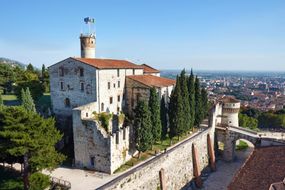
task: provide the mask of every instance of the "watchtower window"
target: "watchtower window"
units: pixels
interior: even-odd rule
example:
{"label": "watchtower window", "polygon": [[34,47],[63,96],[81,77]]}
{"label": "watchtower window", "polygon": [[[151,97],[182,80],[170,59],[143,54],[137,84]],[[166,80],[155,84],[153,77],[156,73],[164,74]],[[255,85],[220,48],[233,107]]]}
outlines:
{"label": "watchtower window", "polygon": [[103,113],[104,109],[104,103],[101,103],[101,110]]}
{"label": "watchtower window", "polygon": [[119,103],[121,99],[120,95],[118,95],[117,100]]}
{"label": "watchtower window", "polygon": [[135,75],[135,69],[133,69],[133,75]]}
{"label": "watchtower window", "polygon": [[79,71],[81,77],[85,76],[84,75],[84,69],[82,68],[80,68]]}
{"label": "watchtower window", "polygon": [[118,85],[117,85],[119,89],[120,87],[120,81],[118,81]]}
{"label": "watchtower window", "polygon": [[59,76],[64,76],[64,69],[65,68],[61,67],[59,69]]}
{"label": "watchtower window", "polygon": [[70,107],[70,99],[69,98],[65,98],[64,102],[65,106],[66,107]]}
{"label": "watchtower window", "polygon": [[109,81],[108,83],[108,89],[110,89],[110,85],[111,85]]}
{"label": "watchtower window", "polygon": [[113,97],[110,97],[110,104],[114,103],[113,102]]}

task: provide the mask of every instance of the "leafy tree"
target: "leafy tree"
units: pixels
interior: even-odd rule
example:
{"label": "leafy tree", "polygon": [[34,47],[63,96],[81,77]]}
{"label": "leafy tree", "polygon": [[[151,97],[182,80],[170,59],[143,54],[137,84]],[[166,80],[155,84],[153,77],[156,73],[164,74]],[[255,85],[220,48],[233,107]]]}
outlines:
{"label": "leafy tree", "polygon": [[1,64],[0,62],[0,86],[4,87],[4,93],[5,95],[7,91],[11,91],[12,84],[15,79],[15,74],[14,74],[12,66],[7,64]]}
{"label": "leafy tree", "polygon": [[201,92],[201,96],[202,112],[202,118],[205,119],[207,115],[209,106],[208,101],[208,97],[206,89],[202,88]]}
{"label": "leafy tree", "polygon": [[0,92],[0,107],[4,105],[2,97],[2,94]]}
{"label": "leafy tree", "polygon": [[143,152],[147,150],[151,147],[153,140],[152,132],[151,121],[150,112],[147,104],[143,101],[139,101],[135,109],[135,119],[134,121],[135,125],[136,145],[137,149],[139,152],[139,159],[142,151]]}
{"label": "leafy tree", "polygon": [[257,109],[253,108],[246,108],[248,109],[244,109],[240,112],[243,114],[245,114],[249,117],[253,117],[257,119],[260,115],[261,113],[262,112]]}
{"label": "leafy tree", "polygon": [[200,83],[198,78],[196,75],[195,82],[195,125],[199,125],[202,121],[203,117],[202,106],[201,96]]}
{"label": "leafy tree", "polygon": [[35,70],[32,64],[30,63],[29,63],[26,69],[26,71],[31,72],[31,73],[35,72]]}
{"label": "leafy tree", "polygon": [[156,89],[154,87],[150,89],[149,107],[149,108],[151,115],[152,130],[153,140],[153,144],[155,141],[159,141],[161,138],[161,131],[162,129],[160,117],[160,106],[158,94],[156,91]]}
{"label": "leafy tree", "polygon": [[29,177],[30,183],[30,190],[36,190],[45,189],[50,185],[50,181],[48,176],[38,172],[33,174]]}
{"label": "leafy tree", "polygon": [[165,140],[168,132],[168,124],[167,117],[168,111],[165,103],[165,99],[164,96],[161,100],[160,108],[161,108],[160,116],[162,128],[161,133],[161,137],[162,141],[164,138]]}
{"label": "leafy tree", "polygon": [[189,99],[189,94],[188,90],[187,81],[186,72],[184,68],[181,72],[179,82],[180,82],[181,92],[183,108],[183,113],[184,111],[183,117],[184,123],[183,128],[183,132],[185,132],[191,129],[191,121],[192,119],[190,110]]}
{"label": "leafy tree", "polygon": [[191,73],[189,78],[188,79],[188,87],[189,101],[190,111],[191,121],[190,119],[191,125],[191,129],[194,125],[195,119],[195,93],[194,76],[193,71],[191,68]]}
{"label": "leafy tree", "polygon": [[176,84],[176,85],[174,89],[171,94],[169,106],[169,117],[170,129],[169,134],[170,138],[172,138],[177,135],[179,136],[183,133],[184,125],[184,114],[183,103],[181,94],[181,90],[179,78],[177,75]]}
{"label": "leafy tree", "polygon": [[257,129],[258,125],[258,120],[256,118],[250,117],[245,114],[241,114],[240,112],[239,117],[239,125],[245,128],[253,129],[253,130]]}
{"label": "leafy tree", "polygon": [[22,99],[21,96],[21,89],[24,89],[29,88],[31,94],[34,100],[36,101],[42,96],[44,91],[44,87],[42,83],[38,80],[33,80],[31,81],[19,82],[16,88],[15,89],[15,93],[18,98],[18,99]]}
{"label": "leafy tree", "polygon": [[44,78],[46,71],[45,65],[43,63],[41,73],[41,77]]}
{"label": "leafy tree", "polygon": [[31,96],[29,88],[26,88],[26,92],[23,88],[21,91],[21,96],[22,106],[28,111],[36,112],[36,110],[34,102],[32,96]]}
{"label": "leafy tree", "polygon": [[269,113],[262,113],[258,118],[258,127],[261,128],[272,128],[285,127],[285,114],[277,114],[271,113],[267,112]]}
{"label": "leafy tree", "polygon": [[19,106],[11,106],[0,109],[0,138],[2,138],[2,141],[0,141],[0,147],[5,147],[5,153],[14,156],[23,157],[23,162],[24,168],[23,175],[24,189],[28,190],[30,186],[29,180],[29,176],[33,173],[46,169],[51,170],[58,166],[58,164],[64,160],[64,156],[55,150],[55,144],[63,137],[60,133],[54,126],[55,122],[53,118],[45,119],[35,113],[26,111],[23,107]]}

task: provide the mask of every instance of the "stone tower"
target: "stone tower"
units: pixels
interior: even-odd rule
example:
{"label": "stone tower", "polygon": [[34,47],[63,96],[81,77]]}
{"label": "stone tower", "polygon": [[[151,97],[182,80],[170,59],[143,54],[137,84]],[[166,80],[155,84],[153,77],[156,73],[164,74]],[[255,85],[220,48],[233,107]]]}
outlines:
{"label": "stone tower", "polygon": [[94,34],[81,34],[80,37],[81,54],[81,58],[95,58],[95,51],[96,43],[96,39]]}
{"label": "stone tower", "polygon": [[239,121],[238,117],[240,106],[240,101],[239,101],[234,98],[230,97],[226,97],[222,99],[222,104],[223,102],[222,109],[222,114],[221,123],[222,125],[231,126],[239,127]]}

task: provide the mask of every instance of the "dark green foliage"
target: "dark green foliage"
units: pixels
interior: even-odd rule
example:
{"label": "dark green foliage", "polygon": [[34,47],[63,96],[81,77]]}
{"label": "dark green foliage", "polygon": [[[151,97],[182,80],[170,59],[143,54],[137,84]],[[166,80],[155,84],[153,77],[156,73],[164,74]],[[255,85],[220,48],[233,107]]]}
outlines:
{"label": "dark green foliage", "polygon": [[3,106],[3,102],[2,95],[0,92],[0,106]]}
{"label": "dark green foliage", "polygon": [[139,156],[140,156],[140,152],[143,152],[147,150],[151,147],[153,140],[151,123],[150,112],[147,104],[143,101],[139,101],[135,109],[135,118],[134,123],[135,131],[136,147],[139,152]]}
{"label": "dark green foliage", "polygon": [[106,130],[107,133],[109,130],[109,124],[111,117],[112,119],[112,114],[111,114],[104,112],[99,114],[98,113],[98,118],[101,123],[102,127]]}
{"label": "dark green foliage", "polygon": [[22,89],[21,92],[21,98],[22,106],[28,111],[36,112],[36,110],[34,102],[32,96],[31,96],[29,88],[26,88],[26,90]]}
{"label": "dark green foliage", "polygon": [[256,118],[256,119],[260,116],[261,112],[261,111],[258,110],[253,108],[248,108],[241,111],[242,114],[246,114],[247,116]]}
{"label": "dark green foliage", "polygon": [[154,87],[150,89],[149,105],[149,109],[151,114],[152,133],[153,137],[153,143],[160,140],[161,138],[161,131],[162,129],[160,117],[160,106],[158,94],[156,91],[156,89]]}
{"label": "dark green foliage", "polygon": [[50,184],[50,180],[48,176],[38,172],[35,172],[37,173],[33,173],[29,178],[30,182],[30,190],[43,190],[49,186]]}
{"label": "dark green foliage", "polygon": [[188,80],[188,86],[189,102],[190,111],[191,121],[190,119],[191,125],[191,129],[194,125],[195,117],[195,93],[194,76],[193,71],[191,68],[191,73]]}
{"label": "dark green foliage", "polygon": [[198,125],[202,122],[203,118],[202,106],[201,95],[200,83],[198,78],[196,75],[195,82],[195,120],[194,124],[197,125]]}
{"label": "dark green foliage", "polygon": [[167,118],[168,112],[165,102],[164,97],[162,97],[160,107],[161,109],[160,116],[162,128],[161,133],[161,138],[162,140],[166,139],[166,137],[168,133],[168,125]]}
{"label": "dark green foliage", "polygon": [[13,169],[5,168],[2,166],[0,166],[0,190],[22,190],[23,188],[23,181],[22,181],[20,172]]}
{"label": "dark green foliage", "polygon": [[262,113],[258,118],[258,127],[261,128],[272,128],[285,127],[285,114],[281,114],[267,113]]}
{"label": "dark green foliage", "polygon": [[36,101],[42,96],[44,91],[44,87],[42,83],[40,81],[36,80],[32,80],[32,81],[21,82],[17,84],[19,85],[15,88],[15,93],[19,100],[20,99],[21,101],[21,89],[24,89],[29,88],[31,94],[33,99]]}
{"label": "dark green foliage", "polygon": [[0,63],[0,86],[3,86],[7,83],[11,81],[14,81],[15,79],[15,72],[14,74],[13,69],[11,65],[5,64]]}
{"label": "dark green foliage", "polygon": [[191,129],[192,125],[191,119],[192,120],[190,109],[189,98],[188,85],[186,74],[186,73],[185,69],[183,69],[180,75],[179,82],[180,82],[181,92],[182,101],[183,109],[183,117],[184,123],[183,128],[183,132],[185,132]]}
{"label": "dark green foliage", "polygon": [[184,123],[185,125],[184,117],[184,113],[183,102],[181,94],[181,90],[179,78],[177,75],[176,84],[176,85],[174,89],[171,94],[170,98],[169,109],[169,117],[170,129],[169,134],[170,138],[174,138],[173,137],[178,135],[179,137],[184,131]]}
{"label": "dark green foliage", "polygon": [[206,91],[203,87],[201,91],[201,95],[202,111],[202,118],[205,119],[208,113],[209,106],[208,99],[207,91]]}
{"label": "dark green foliage", "polygon": [[28,72],[35,72],[33,65],[30,63],[29,63],[26,69]]}
{"label": "dark green foliage", "polygon": [[53,118],[45,119],[35,113],[26,111],[23,107],[19,106],[19,107],[13,106],[15,107],[5,107],[2,109],[0,109],[0,138],[2,139],[0,142],[0,147],[4,148],[4,152],[12,156],[22,157],[23,159],[24,168],[23,177],[25,189],[29,186],[28,178],[29,174],[46,169],[52,169],[56,167],[64,160],[64,156],[58,153],[55,149],[55,145],[62,137],[59,131],[54,127],[55,122]]}
{"label": "dark green foliage", "polygon": [[257,129],[258,125],[258,121],[257,119],[252,117],[249,117],[245,114],[241,114],[240,112],[239,117],[239,125],[246,128],[253,129],[253,130]]}

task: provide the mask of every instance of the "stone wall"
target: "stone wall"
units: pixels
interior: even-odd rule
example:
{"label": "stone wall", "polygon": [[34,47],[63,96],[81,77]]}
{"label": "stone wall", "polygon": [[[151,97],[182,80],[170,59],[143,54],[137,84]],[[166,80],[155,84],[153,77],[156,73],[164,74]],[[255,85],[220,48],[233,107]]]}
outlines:
{"label": "stone wall", "polygon": [[[75,166],[81,168],[86,168],[104,172],[108,173],[112,173],[123,164],[131,158],[133,151],[129,147],[130,131],[130,127],[123,127],[120,125],[114,133],[108,132],[102,127],[98,121],[94,120],[92,113],[95,107],[96,107],[96,103],[91,103],[89,104],[75,108],[72,115],[73,123],[74,150],[75,160]],[[110,128],[112,128],[112,122],[110,122]]]}
{"label": "stone wall", "polygon": [[109,190],[118,189],[130,190],[141,189],[153,189],[155,190],[160,188],[160,182],[159,173],[163,168],[165,177],[164,181],[167,188],[173,190],[180,189],[192,180],[194,176],[193,165],[193,160],[192,149],[193,143],[196,148],[198,156],[197,155],[198,160],[197,160],[200,170],[208,166],[209,162],[209,157],[207,143],[207,135],[209,135],[213,145],[214,139],[214,128],[213,123],[215,122],[209,121],[211,127],[205,128],[201,131],[195,134],[191,137],[179,144],[168,150],[164,153],[162,153],[139,166],[132,169],[123,174],[112,181],[97,189],[111,189]]}

